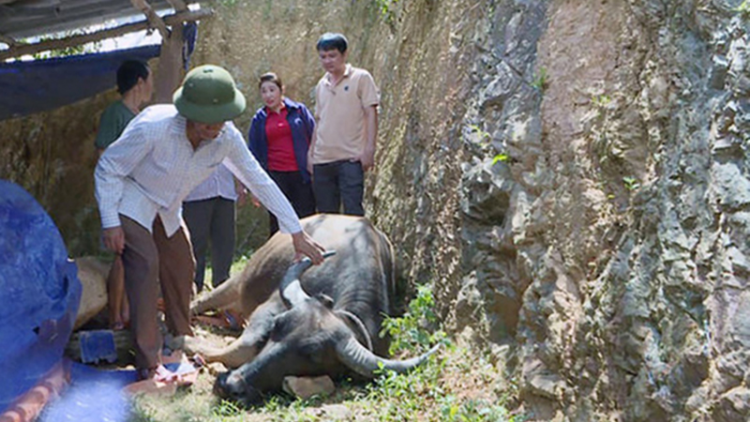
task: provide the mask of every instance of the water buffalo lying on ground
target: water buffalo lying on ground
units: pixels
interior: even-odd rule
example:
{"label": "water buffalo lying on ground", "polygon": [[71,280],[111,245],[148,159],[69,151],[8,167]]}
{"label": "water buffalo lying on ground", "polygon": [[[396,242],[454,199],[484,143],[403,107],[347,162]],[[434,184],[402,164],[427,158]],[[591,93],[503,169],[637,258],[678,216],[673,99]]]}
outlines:
{"label": "water buffalo lying on ground", "polygon": [[285,376],[311,376],[328,375],[334,378],[346,375],[358,375],[371,378],[380,365],[387,369],[403,372],[423,362],[435,349],[421,356],[403,361],[390,360],[380,357],[388,353],[388,340],[378,336],[384,315],[389,315],[395,285],[394,260],[390,241],[365,218],[325,214],[302,219],[304,229],[328,250],[335,250],[320,266],[312,266],[308,260],[293,264],[294,252],[289,235],[276,235],[254,254],[241,274],[234,276],[215,290],[193,302],[192,311],[197,314],[210,309],[234,308],[249,316],[244,332],[234,343],[221,350],[206,347],[196,338],[177,338],[172,344],[192,353],[200,353],[208,361],[218,361],[233,369],[218,377],[215,388],[219,395],[246,403],[258,402],[264,393],[280,390]]}

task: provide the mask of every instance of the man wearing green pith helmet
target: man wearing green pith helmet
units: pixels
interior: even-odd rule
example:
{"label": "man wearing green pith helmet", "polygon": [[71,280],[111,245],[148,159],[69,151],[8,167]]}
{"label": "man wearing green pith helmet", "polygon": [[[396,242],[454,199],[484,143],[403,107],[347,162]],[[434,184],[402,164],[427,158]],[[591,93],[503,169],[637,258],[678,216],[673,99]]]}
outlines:
{"label": "man wearing green pith helmet", "polygon": [[95,170],[96,194],[102,221],[104,245],[123,258],[126,291],[131,305],[131,326],[136,352],[136,364],[140,378],[167,381],[176,378],[160,364],[163,340],[158,329],[156,302],[160,284],[164,300],[167,329],[174,335],[191,335],[189,308],[195,265],[188,233],[181,217],[181,205],[184,198],[222,163],[278,218],[281,231],[291,235],[297,256],[307,255],[316,264],[322,262],[322,247],[304,232],[294,210],[280,190],[249,152],[240,133],[231,121],[244,111],[246,103],[243,95],[236,87],[232,76],[220,66],[204,65],[191,70],[173,97],[173,105],[155,105],[147,108],[134,118],[123,133],[102,155]]}

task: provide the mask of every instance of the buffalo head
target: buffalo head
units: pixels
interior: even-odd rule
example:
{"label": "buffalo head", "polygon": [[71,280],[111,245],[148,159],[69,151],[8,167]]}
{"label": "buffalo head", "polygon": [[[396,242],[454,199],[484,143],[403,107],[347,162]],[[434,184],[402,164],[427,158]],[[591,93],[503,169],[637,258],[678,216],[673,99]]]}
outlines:
{"label": "buffalo head", "polygon": [[267,332],[259,336],[264,344],[258,346],[258,353],[253,360],[218,377],[214,390],[219,396],[250,404],[260,401],[265,393],[280,390],[285,376],[313,376],[328,375],[334,377],[353,373],[371,379],[378,368],[403,372],[423,363],[438,347],[418,357],[402,361],[390,360],[375,355],[370,348],[363,346],[357,339],[358,334],[369,347],[369,336],[358,318],[350,313],[334,309],[332,300],[325,295],[309,296],[301,286],[299,277],[311,264],[308,258],[290,266],[279,288],[279,292],[287,309],[273,317],[273,322],[266,327]]}

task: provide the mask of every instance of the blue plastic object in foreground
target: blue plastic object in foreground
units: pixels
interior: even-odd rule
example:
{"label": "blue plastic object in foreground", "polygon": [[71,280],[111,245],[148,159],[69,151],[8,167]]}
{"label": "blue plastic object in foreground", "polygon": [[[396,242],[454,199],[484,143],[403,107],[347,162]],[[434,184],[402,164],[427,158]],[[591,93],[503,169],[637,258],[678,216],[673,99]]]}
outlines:
{"label": "blue plastic object in foreground", "polygon": [[100,361],[106,361],[113,364],[117,359],[117,351],[112,330],[92,330],[90,331],[83,331],[79,332],[79,340],[81,351],[81,361],[84,363],[97,363]]}
{"label": "blue plastic object in foreground", "polygon": [[38,422],[60,422],[64,421],[79,422],[124,422],[130,419],[132,408],[129,400],[123,392],[123,388],[129,384],[136,381],[136,371],[106,371],[73,362],[71,369],[71,383],[63,392],[60,398],[48,404]]}
{"label": "blue plastic object in foreground", "polygon": [[[127,385],[137,380],[136,370],[119,370],[113,371],[101,370],[73,362],[71,370],[71,385],[62,393],[61,397],[48,405],[45,409],[38,422],[59,422],[64,421],[87,422],[125,422],[131,419],[133,410],[131,402],[123,390]],[[197,370],[191,364],[186,362],[166,364],[165,367],[176,374],[183,374]]]}
{"label": "blue plastic object in foreground", "polygon": [[82,288],[77,276],[77,267],[68,258],[66,249],[58,229],[44,210],[31,195],[14,183],[0,180],[0,346],[0,373],[4,379],[0,386],[0,412],[4,411],[12,401],[37,383],[42,376],[61,360],[64,347],[69,339],[78,309]]}

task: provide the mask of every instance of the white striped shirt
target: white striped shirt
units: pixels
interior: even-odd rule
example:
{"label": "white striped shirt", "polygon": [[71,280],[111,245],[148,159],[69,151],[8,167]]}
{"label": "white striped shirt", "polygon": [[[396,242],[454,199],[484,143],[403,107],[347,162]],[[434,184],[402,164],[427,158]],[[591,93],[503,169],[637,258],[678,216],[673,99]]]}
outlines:
{"label": "white striped shirt", "polygon": [[233,201],[237,200],[238,196],[236,189],[233,174],[223,165],[219,165],[216,170],[204,181],[195,188],[190,193],[182,202],[199,201],[219,197]]}
{"label": "white striped shirt", "polygon": [[96,195],[99,206],[103,229],[120,226],[119,213],[131,218],[150,231],[156,216],[160,216],[168,236],[172,236],[179,228],[181,223],[181,204],[185,197],[223,163],[260,201],[267,209],[277,216],[281,232],[296,233],[302,231],[299,219],[288,201],[278,187],[256,161],[246,146],[242,136],[233,123],[227,122],[219,136],[215,140],[203,141],[195,150],[186,136],[186,118],[180,116],[173,105],[156,105],[147,108],[129,123],[120,138],[108,147],[100,158],[95,171]]}

